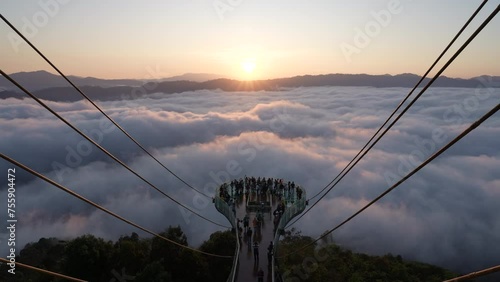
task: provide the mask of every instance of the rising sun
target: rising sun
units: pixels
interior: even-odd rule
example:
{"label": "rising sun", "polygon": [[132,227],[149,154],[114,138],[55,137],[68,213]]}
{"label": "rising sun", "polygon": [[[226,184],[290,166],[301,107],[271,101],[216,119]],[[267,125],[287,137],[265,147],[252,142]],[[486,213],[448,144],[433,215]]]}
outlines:
{"label": "rising sun", "polygon": [[246,73],[248,74],[252,74],[256,67],[256,64],[255,59],[250,58],[246,58],[241,62],[241,66]]}

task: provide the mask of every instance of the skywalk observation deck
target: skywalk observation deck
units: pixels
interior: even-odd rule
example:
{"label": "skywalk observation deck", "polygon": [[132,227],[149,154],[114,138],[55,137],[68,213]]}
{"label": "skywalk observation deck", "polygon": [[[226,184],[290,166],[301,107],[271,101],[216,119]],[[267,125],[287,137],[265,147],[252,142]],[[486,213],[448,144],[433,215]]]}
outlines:
{"label": "skywalk observation deck", "polygon": [[[214,201],[216,209],[229,220],[238,237],[231,273],[227,281],[250,282],[258,281],[258,273],[261,268],[266,282],[280,281],[280,275],[273,256],[278,247],[279,239],[287,223],[305,209],[306,203],[306,193],[302,187],[282,180],[253,178],[246,178],[222,184],[217,190]],[[257,261],[254,255],[254,243],[258,244],[259,258]],[[273,251],[269,257],[268,247],[273,241]],[[248,227],[245,226],[245,216],[248,220]],[[251,236],[247,230],[251,229]]]}

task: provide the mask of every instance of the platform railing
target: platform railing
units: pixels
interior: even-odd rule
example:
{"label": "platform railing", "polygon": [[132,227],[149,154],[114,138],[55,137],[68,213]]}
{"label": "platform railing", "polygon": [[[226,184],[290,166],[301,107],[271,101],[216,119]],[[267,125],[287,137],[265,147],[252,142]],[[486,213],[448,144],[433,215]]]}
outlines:
{"label": "platform railing", "polygon": [[[276,267],[276,263],[274,255],[277,254],[277,250],[280,237],[284,231],[285,226],[295,217],[301,213],[305,209],[306,205],[306,195],[304,190],[301,199],[297,199],[294,203],[286,207],[284,212],[281,217],[276,229],[273,244],[274,244],[274,248],[272,260],[272,282],[276,281],[277,272]],[[281,282],[281,279],[277,281]]]}
{"label": "platform railing", "polygon": [[228,278],[227,282],[235,282],[237,277],[237,273],[239,261],[240,240],[239,235],[237,228],[236,216],[232,210],[226,202],[219,197],[219,192],[217,188],[216,195],[214,201],[216,209],[228,219],[232,226],[236,236],[236,247],[233,259],[233,263],[230,274]]}
{"label": "platform railing", "polygon": [[[277,274],[276,265],[274,254],[276,254],[280,236],[281,236],[284,231],[286,224],[305,209],[307,203],[306,198],[306,193],[302,189],[303,193],[301,199],[298,199],[294,193],[288,200],[284,211],[276,228],[273,242],[274,246],[272,261],[272,281],[275,282]],[[239,264],[239,258],[240,242],[239,233],[237,229],[237,219],[235,214],[231,207],[222,199],[219,196],[219,187],[214,198],[215,208],[229,220],[236,234],[236,248],[233,260],[232,268],[229,276],[227,282],[236,282]],[[248,205],[249,196],[247,199],[246,205]],[[281,279],[277,281],[281,282]]]}

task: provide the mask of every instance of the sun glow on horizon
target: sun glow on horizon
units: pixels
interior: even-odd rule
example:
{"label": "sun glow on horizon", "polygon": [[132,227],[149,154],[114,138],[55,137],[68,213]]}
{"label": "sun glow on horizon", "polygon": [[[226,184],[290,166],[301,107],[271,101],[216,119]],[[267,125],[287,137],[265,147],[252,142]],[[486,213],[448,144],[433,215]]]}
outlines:
{"label": "sun glow on horizon", "polygon": [[240,64],[247,77],[251,76],[254,72],[257,66],[255,58],[246,58],[242,60]]}

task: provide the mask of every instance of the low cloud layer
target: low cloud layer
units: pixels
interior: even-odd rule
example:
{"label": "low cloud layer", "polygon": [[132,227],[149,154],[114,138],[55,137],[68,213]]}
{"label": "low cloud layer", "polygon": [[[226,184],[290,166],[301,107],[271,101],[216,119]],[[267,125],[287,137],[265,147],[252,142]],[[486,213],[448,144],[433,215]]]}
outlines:
{"label": "low cloud layer", "polygon": [[[216,181],[247,176],[277,177],[295,181],[305,187],[308,197],[316,194],[340,172],[408,92],[406,88],[330,87],[293,88],[278,92],[242,92],[200,91],[169,95],[155,94],[143,99],[99,103],[116,121],[172,170],[195,187],[212,194]],[[500,199],[500,118],[496,115],[392,193],[333,235],[335,242],[357,251],[375,254],[393,253],[408,258],[437,264],[465,272],[497,264],[500,238],[500,220],[498,216]],[[117,164],[31,100],[4,99],[0,104],[1,151],[111,210],[156,231],[162,231],[169,225],[181,225],[193,245],[199,245],[210,233],[222,229],[184,211]],[[337,224],[375,197],[497,103],[500,94],[498,89],[439,88],[430,90],[337,187],[296,225],[304,234],[316,237]],[[42,237],[54,236],[68,238],[90,233],[111,239],[136,230],[81,202],[54,187],[16,169],[18,226],[17,239],[21,245]],[[217,212],[211,202],[186,187],[139,150],[86,102],[72,103],[47,102],[57,111],[168,194],[217,222],[228,225],[224,217]],[[0,170],[5,172],[11,165],[1,159]],[[1,199],[6,199],[6,184],[0,190]],[[8,233],[1,232],[3,243]],[[7,220],[2,212],[0,220]]]}

